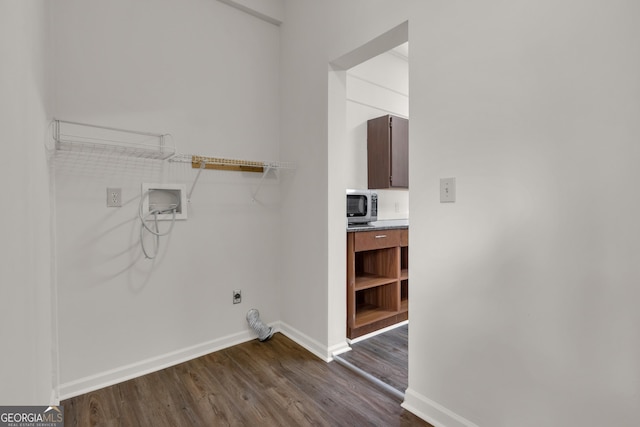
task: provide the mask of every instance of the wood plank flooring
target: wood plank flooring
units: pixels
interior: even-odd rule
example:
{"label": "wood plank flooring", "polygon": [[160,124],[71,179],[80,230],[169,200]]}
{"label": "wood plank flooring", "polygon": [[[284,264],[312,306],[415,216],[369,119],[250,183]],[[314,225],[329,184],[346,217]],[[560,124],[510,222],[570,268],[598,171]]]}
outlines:
{"label": "wood plank flooring", "polygon": [[166,427],[196,426],[431,426],[399,406],[401,402],[335,362],[326,363],[278,332],[267,342],[251,341],[135,379],[63,401],[65,416],[65,426],[143,426]]}
{"label": "wood plank flooring", "polygon": [[408,324],[399,327],[351,345],[352,350],[341,355],[342,358],[387,384],[404,393],[408,385]]}

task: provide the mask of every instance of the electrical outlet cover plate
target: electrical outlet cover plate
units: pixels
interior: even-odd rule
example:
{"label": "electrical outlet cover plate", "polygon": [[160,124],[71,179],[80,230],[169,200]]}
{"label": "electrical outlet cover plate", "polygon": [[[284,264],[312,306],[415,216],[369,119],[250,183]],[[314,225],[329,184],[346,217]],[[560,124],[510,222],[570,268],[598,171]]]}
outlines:
{"label": "electrical outlet cover plate", "polygon": [[[141,196],[143,199],[142,213],[149,213],[154,207],[162,209],[167,209],[172,203],[178,203],[178,208],[175,217],[176,220],[186,220],[188,217],[187,212],[186,185],[184,184],[143,183]],[[157,217],[158,220],[173,220],[173,213],[159,214]]]}
{"label": "electrical outlet cover plate", "polygon": [[242,300],[241,294],[241,290],[234,290],[233,293],[233,304],[236,304],[241,303],[241,298]]}
{"label": "electrical outlet cover plate", "polygon": [[107,207],[121,207],[122,205],[122,192],[121,188],[107,188]]}

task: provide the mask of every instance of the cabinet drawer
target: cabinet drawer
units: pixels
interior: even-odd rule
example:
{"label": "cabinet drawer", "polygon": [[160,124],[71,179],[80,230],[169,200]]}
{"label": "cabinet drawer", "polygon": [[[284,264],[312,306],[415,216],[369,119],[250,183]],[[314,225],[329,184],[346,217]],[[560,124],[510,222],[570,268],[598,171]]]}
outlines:
{"label": "cabinet drawer", "polygon": [[356,232],[354,238],[354,249],[356,252],[370,250],[392,247],[400,246],[402,230],[383,230],[379,231]]}
{"label": "cabinet drawer", "polygon": [[400,242],[400,246],[404,247],[408,247],[408,229],[402,229],[401,232]]}

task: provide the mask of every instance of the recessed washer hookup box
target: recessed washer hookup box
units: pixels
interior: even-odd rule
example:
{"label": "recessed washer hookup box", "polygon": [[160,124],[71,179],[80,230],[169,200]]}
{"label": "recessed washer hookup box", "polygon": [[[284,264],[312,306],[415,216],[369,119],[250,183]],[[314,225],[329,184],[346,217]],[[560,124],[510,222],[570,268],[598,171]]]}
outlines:
{"label": "recessed washer hookup box", "polygon": [[[151,212],[158,211],[157,220],[185,220],[188,218],[187,211],[187,193],[185,184],[142,183],[141,215],[145,216]],[[171,212],[175,206],[175,215]]]}

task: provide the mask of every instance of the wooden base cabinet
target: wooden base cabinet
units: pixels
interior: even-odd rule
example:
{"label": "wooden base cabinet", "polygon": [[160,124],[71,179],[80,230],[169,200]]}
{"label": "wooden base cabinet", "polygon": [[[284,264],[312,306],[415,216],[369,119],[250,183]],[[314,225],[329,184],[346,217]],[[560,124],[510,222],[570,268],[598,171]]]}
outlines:
{"label": "wooden base cabinet", "polygon": [[347,337],[352,339],[408,319],[408,229],[391,229],[393,230],[347,232]]}

